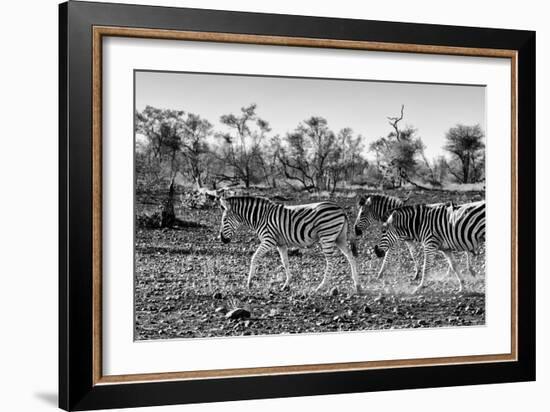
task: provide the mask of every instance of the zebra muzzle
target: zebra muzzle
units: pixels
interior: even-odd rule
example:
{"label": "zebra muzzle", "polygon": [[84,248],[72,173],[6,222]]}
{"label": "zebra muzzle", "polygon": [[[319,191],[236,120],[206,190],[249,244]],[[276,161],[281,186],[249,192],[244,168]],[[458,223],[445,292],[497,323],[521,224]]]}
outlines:
{"label": "zebra muzzle", "polygon": [[385,251],[381,249],[378,245],[375,245],[374,250],[375,253],[378,258],[381,258],[385,256]]}
{"label": "zebra muzzle", "polygon": [[357,236],[361,236],[362,234],[362,230],[357,226],[355,226],[354,231],[355,229],[355,233]]}
{"label": "zebra muzzle", "polygon": [[226,237],[221,233],[220,234],[219,239],[220,239],[222,243],[226,244],[230,242],[231,239]]}

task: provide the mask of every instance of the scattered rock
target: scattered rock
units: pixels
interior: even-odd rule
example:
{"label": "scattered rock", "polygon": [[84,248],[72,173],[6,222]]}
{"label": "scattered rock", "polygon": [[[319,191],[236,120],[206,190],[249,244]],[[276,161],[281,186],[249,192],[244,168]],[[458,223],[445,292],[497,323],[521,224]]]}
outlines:
{"label": "scattered rock", "polygon": [[227,318],[225,319],[241,319],[250,318],[251,314],[249,311],[243,308],[236,308],[226,313],[225,317]]}
{"label": "scattered rock", "polygon": [[377,296],[374,300],[374,302],[380,305],[380,304],[384,303],[385,299],[384,296],[381,295]]}
{"label": "scattered rock", "polygon": [[280,314],[280,310],[276,308],[272,308],[269,313],[269,316],[272,317],[278,316]]}
{"label": "scattered rock", "polygon": [[216,314],[217,313],[221,313],[223,314],[227,313],[227,308],[224,306],[220,306],[215,309]]}

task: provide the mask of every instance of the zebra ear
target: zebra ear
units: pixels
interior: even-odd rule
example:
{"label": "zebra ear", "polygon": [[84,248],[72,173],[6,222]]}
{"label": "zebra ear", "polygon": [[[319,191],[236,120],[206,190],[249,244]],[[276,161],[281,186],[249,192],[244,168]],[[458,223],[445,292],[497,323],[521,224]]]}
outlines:
{"label": "zebra ear", "polygon": [[371,197],[369,196],[370,197],[361,196],[359,199],[358,205],[361,206],[365,205],[370,205],[371,203]]}
{"label": "zebra ear", "polygon": [[224,210],[228,209],[228,207],[225,196],[221,197],[218,197],[218,201],[220,205]]}

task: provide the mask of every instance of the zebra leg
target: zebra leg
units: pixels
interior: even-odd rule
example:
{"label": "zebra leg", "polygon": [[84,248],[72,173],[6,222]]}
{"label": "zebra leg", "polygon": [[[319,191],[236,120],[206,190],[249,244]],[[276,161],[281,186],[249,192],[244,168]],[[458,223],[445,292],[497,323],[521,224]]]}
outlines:
{"label": "zebra leg", "polygon": [[447,271],[445,277],[449,277],[453,268],[447,257],[446,253],[442,251],[439,252],[447,259],[448,265]]}
{"label": "zebra leg", "polygon": [[317,286],[316,291],[317,292],[323,289],[326,285],[328,277],[332,274],[333,268],[333,262],[335,254],[334,241],[325,243],[321,242],[322,251],[325,256],[327,265],[321,283]]}
{"label": "zebra leg", "polygon": [[469,251],[465,251],[466,257],[467,269],[471,275],[472,277],[476,277],[476,273],[474,269],[471,266],[471,260],[470,253]]}
{"label": "zebra leg", "polygon": [[411,242],[405,240],[405,244],[407,245],[412,261],[413,259],[414,267],[414,276],[412,280],[418,280],[420,273],[420,269],[417,262],[414,251],[414,248]]}
{"label": "zebra leg", "polygon": [[247,282],[247,288],[250,289],[251,287],[251,282],[252,278],[255,273],[257,261],[263,256],[264,256],[271,247],[271,245],[262,242],[252,257],[250,267],[250,269]]}
{"label": "zebra leg", "polygon": [[346,238],[339,237],[336,244],[341,251],[347,259],[351,267],[351,271],[355,289],[357,294],[362,294],[362,289],[360,285],[357,270],[357,264],[355,259],[347,244]]}
{"label": "zebra leg", "polygon": [[286,278],[286,280],[282,288],[282,290],[288,289],[291,278],[291,274],[289,268],[288,251],[288,247],[285,245],[277,247],[283,266],[285,270]]}
{"label": "zebra leg", "polygon": [[454,272],[459,284],[459,288],[458,292],[461,292],[463,289],[463,282],[460,275],[456,269],[456,267],[452,252],[446,251],[441,251],[445,256],[446,257],[449,264],[449,268]]}
{"label": "zebra leg", "polygon": [[419,284],[413,293],[416,293],[425,287],[424,283],[427,271],[428,271],[432,261],[433,257],[437,251],[437,246],[436,242],[432,241],[426,241],[423,246],[423,263],[421,275],[421,279]]}
{"label": "zebra leg", "polygon": [[391,248],[387,250],[382,262],[382,264],[376,277],[376,279],[380,279],[385,271],[386,265],[387,260],[389,255],[392,250]]}

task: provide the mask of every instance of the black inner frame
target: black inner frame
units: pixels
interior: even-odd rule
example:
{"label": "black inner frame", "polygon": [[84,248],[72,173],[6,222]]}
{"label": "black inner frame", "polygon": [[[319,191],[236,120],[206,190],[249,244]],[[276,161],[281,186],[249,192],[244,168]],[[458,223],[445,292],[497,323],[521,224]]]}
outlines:
{"label": "black inner frame", "polygon": [[[59,6],[59,345],[59,407],[68,410],[82,410],[314,395],[524,381],[535,380],[535,32],[527,31],[403,23],[266,14],[70,1]],[[342,372],[332,372],[123,384],[93,385],[92,340],[92,29],[94,25],[333,39],[518,50],[517,105],[518,127],[518,252],[518,361],[453,365],[410,367]]]}

